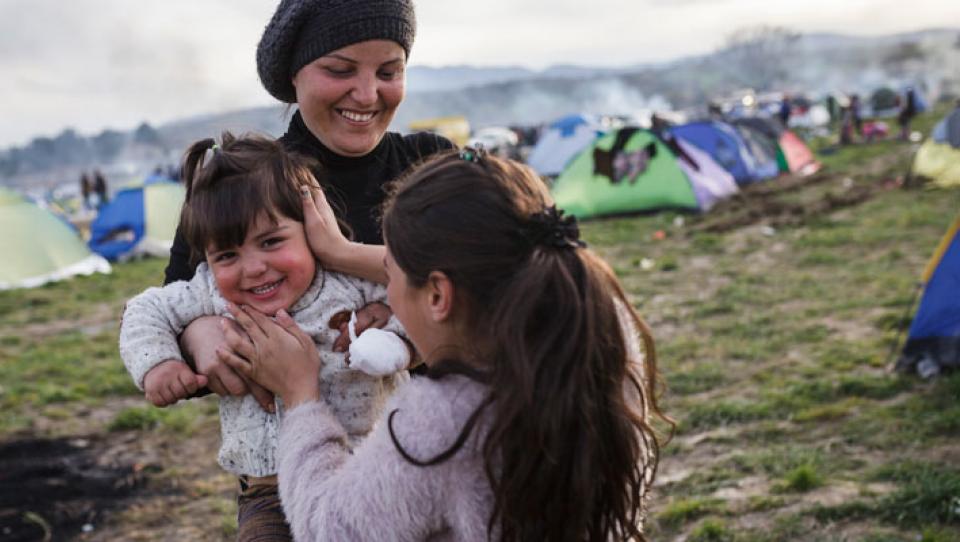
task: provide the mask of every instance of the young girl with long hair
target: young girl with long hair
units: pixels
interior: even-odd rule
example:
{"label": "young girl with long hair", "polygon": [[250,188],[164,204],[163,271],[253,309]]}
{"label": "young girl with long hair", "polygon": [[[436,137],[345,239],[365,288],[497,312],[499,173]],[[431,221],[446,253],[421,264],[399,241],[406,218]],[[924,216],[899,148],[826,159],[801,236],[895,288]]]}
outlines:
{"label": "young girl with long hair", "polygon": [[397,183],[383,212],[388,302],[428,367],[427,378],[416,378],[400,387],[388,403],[384,417],[361,445],[351,448],[312,377],[322,364],[295,323],[280,315],[274,320],[246,307],[234,312],[247,334],[227,333],[235,353],[222,352],[224,362],[281,396],[290,409],[282,425],[278,453],[281,500],[297,540],[643,540],[644,505],[656,471],[661,441],[651,424],[655,417],[671,423],[659,408],[655,391],[656,357],[650,331],[631,306],[611,269],[581,242],[576,223],[554,207],[543,183],[528,167],[466,149],[428,162]]}

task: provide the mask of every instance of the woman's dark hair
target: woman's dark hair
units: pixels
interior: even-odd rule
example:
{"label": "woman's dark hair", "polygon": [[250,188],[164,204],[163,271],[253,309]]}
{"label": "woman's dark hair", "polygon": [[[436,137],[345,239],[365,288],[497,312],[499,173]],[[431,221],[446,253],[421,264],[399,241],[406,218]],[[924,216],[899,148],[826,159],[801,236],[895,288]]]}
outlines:
{"label": "woman's dark hair", "polygon": [[317,165],[308,158],[287,151],[277,142],[262,136],[247,134],[240,137],[224,132],[218,145],[213,139],[205,139],[192,144],[185,154],[183,168],[187,193],[180,220],[180,229],[197,259],[203,256],[209,245],[222,248],[240,245],[244,242],[248,228],[262,212],[275,222],[280,215],[303,223],[301,186],[317,187],[318,183],[311,170]]}
{"label": "woman's dark hair", "polygon": [[[544,184],[527,166],[489,156],[478,159],[471,152],[441,154],[396,183],[384,207],[383,232],[390,253],[413,287],[423,286],[432,270],[447,274],[466,306],[462,328],[472,357],[435,364],[437,375],[461,372],[455,367],[486,366],[482,380],[488,384],[489,395],[478,409],[483,411],[482,455],[495,500],[489,528],[504,540],[582,540],[644,539],[640,526],[644,513],[644,502],[656,472],[660,442],[649,420],[655,417],[673,425],[659,409],[655,390],[657,373],[654,346],[648,327],[634,311],[608,264],[576,241],[576,227],[557,216]],[[394,436],[394,442],[407,459],[417,464],[432,464],[450,457],[464,442],[464,434],[479,426],[476,411],[451,449],[428,461],[411,458]],[[543,236],[544,223],[557,234]]]}

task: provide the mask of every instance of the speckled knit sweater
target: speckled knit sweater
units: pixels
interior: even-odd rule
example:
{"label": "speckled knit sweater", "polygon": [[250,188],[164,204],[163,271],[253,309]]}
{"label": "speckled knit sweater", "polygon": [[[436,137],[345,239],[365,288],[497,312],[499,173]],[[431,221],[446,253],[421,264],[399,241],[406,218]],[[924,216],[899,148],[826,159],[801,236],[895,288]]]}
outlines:
{"label": "speckled knit sweater", "polygon": [[[323,365],[320,375],[321,392],[333,414],[353,441],[367,434],[380,413],[387,398],[399,382],[408,379],[406,371],[387,377],[375,377],[347,368],[344,354],[331,351],[339,332],[328,327],[330,317],[341,311],[359,309],[371,302],[386,302],[385,287],[358,278],[324,270],[319,265],[314,281],[305,293],[288,311],[299,326],[313,338],[318,348]],[[183,360],[176,338],[191,321],[203,316],[229,316],[226,305],[206,264],[202,262],[192,280],[173,282],[161,288],[150,288],[128,302],[122,319],[119,342],[121,356],[136,385],[142,390],[145,374],[160,362],[170,359]],[[276,473],[276,452],[280,419],[283,415],[282,405],[278,404],[277,415],[264,411],[250,394],[242,397],[224,397],[220,399],[221,443],[218,459],[224,469],[237,475],[266,476]],[[391,318],[386,330],[403,333],[396,318]]]}

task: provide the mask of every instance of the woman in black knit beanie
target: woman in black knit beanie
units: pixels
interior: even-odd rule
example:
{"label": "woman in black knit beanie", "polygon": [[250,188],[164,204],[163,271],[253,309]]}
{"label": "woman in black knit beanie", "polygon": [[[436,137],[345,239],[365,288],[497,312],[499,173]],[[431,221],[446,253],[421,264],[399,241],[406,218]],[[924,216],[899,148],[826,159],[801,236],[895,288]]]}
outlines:
{"label": "woman in black knit beanie", "polygon": [[[317,176],[327,193],[316,192],[316,203],[305,199],[311,245],[325,268],[381,282],[386,280],[382,264],[385,253],[377,215],[385,196],[384,186],[398,177],[412,165],[441,150],[453,148],[452,142],[428,132],[404,136],[387,130],[405,94],[405,69],[417,30],[412,0],[281,0],[257,47],[257,68],[264,88],[280,101],[297,107],[281,142],[288,150],[307,155],[319,162]],[[270,393],[248,381],[217,359],[216,350],[224,343],[218,317],[196,320],[181,335],[181,349],[193,362],[198,373],[208,376],[210,390],[220,395],[244,395],[252,392],[266,409],[274,404]],[[276,480],[247,480],[242,483],[238,540],[290,540],[276,494]],[[164,282],[191,279],[196,264],[183,237],[177,232]],[[382,327],[391,315],[388,307],[374,303],[357,312],[359,332],[370,326]],[[345,333],[335,347],[345,350],[349,340]],[[350,228],[351,239],[342,234],[337,222]]]}

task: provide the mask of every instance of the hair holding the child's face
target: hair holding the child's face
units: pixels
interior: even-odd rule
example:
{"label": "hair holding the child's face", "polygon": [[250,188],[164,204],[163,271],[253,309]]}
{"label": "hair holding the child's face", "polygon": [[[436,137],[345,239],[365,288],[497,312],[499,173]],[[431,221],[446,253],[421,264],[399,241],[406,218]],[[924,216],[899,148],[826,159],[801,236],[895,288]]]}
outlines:
{"label": "hair holding the child's face", "polygon": [[[578,242],[576,226],[558,219],[544,183],[526,166],[492,157],[450,153],[430,161],[396,183],[384,208],[383,231],[390,253],[413,287],[424,285],[431,271],[442,271],[454,284],[458,305],[454,312],[463,315],[465,349],[476,358],[439,364],[437,373],[462,372],[457,367],[481,365],[491,392],[482,408],[487,418],[483,448],[486,470],[496,498],[490,525],[505,540],[599,540],[643,538],[640,528],[645,499],[655,474],[661,440],[648,421],[655,417],[672,424],[658,407],[656,357],[649,329],[632,308],[609,265]],[[644,346],[643,360],[636,359],[631,344],[637,344],[627,333],[639,335]],[[418,464],[432,464],[455,453],[453,448],[431,460],[410,459]],[[555,235],[542,235],[545,216],[551,216]],[[463,430],[472,430],[475,415]]]}
{"label": "hair holding the child's face", "polygon": [[187,192],[180,219],[180,229],[197,257],[202,256],[209,246],[222,248],[243,245],[249,227],[263,214],[275,222],[281,216],[300,222],[304,221],[300,186],[317,187],[317,182],[311,170],[316,165],[306,157],[288,152],[277,142],[261,136],[248,134],[237,138],[228,132],[224,132],[218,145],[212,138],[196,142],[185,153],[183,169]]}

